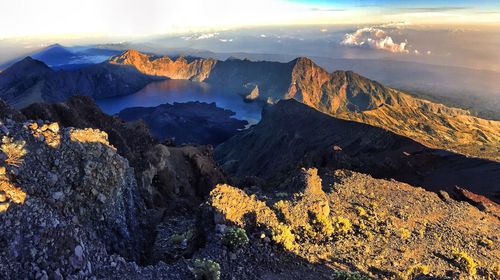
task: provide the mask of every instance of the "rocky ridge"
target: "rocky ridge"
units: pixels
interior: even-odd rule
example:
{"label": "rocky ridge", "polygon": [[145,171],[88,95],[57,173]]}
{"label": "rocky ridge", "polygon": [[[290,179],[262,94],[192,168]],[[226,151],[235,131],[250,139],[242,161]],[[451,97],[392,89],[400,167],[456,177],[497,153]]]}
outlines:
{"label": "rocky ridge", "polygon": [[[227,185],[218,185],[211,193],[210,204],[215,212],[216,222],[223,224],[236,224],[264,239],[268,238],[279,244],[288,252],[314,263],[321,263],[335,271],[340,269],[360,272],[367,277],[379,279],[465,279],[475,278],[492,279],[499,276],[498,239],[499,218],[480,211],[467,203],[440,198],[437,194],[396,181],[379,180],[363,174],[344,170],[329,170],[322,175],[325,180],[321,180],[316,169],[303,169],[299,174],[272,192],[253,190],[246,191]],[[318,279],[332,279],[324,276]],[[467,265],[462,265],[465,258]]]}
{"label": "rocky ridge", "polygon": [[498,193],[500,189],[500,167],[498,162],[467,157],[459,154],[429,148],[413,140],[374,126],[338,119],[293,100],[282,100],[276,104],[265,108],[259,123],[239,133],[216,148],[215,157],[228,174],[241,178],[250,178],[257,177],[274,185],[284,180],[294,171],[303,167],[315,167],[344,168],[369,174],[378,178],[392,178],[434,191],[445,190],[453,193],[456,186],[487,196],[491,199],[498,201]]}

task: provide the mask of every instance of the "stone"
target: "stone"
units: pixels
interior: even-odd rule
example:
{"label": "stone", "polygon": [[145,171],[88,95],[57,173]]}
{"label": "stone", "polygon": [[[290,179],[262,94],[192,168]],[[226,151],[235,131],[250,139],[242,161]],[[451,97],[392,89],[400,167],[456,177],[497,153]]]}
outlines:
{"label": "stone", "polygon": [[62,192],[55,192],[52,194],[52,198],[55,200],[59,200],[63,198],[64,197],[64,193]]}

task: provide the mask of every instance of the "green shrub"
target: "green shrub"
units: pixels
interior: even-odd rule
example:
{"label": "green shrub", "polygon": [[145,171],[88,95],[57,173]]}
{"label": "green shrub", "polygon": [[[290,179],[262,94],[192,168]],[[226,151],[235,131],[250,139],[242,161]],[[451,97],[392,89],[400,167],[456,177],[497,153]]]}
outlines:
{"label": "green shrub", "polygon": [[338,271],[334,273],[334,279],[341,280],[368,280],[371,279],[364,275],[359,272],[340,271]]}
{"label": "green shrub", "polygon": [[224,235],[224,244],[227,246],[232,250],[245,246],[249,241],[249,239],[244,229],[237,227],[228,227]]}
{"label": "green shrub", "polygon": [[192,272],[195,279],[200,280],[220,280],[220,266],[218,263],[211,260],[205,259],[195,259],[193,262],[192,267],[189,267],[190,271]]}

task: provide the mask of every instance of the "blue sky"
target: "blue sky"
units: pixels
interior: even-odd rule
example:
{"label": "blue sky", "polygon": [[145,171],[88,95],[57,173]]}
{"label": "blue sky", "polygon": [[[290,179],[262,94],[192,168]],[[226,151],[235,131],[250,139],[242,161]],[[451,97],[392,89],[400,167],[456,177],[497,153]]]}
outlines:
{"label": "blue sky", "polygon": [[500,1],[496,0],[477,0],[473,1],[457,0],[444,0],[436,1],[426,0],[418,1],[396,0],[355,0],[357,1],[349,0],[289,0],[289,2],[330,7],[366,7],[373,6],[377,7],[384,6],[390,8],[404,7],[409,8],[430,8],[469,7],[500,7]]}

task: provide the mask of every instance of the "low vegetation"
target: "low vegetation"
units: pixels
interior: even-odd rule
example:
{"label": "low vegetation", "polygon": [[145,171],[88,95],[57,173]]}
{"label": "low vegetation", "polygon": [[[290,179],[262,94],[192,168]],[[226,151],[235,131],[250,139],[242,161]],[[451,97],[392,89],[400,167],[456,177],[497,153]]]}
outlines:
{"label": "low vegetation", "polygon": [[190,267],[191,272],[192,272],[195,279],[200,280],[219,280],[221,274],[220,270],[220,266],[218,263],[208,259],[195,259]]}
{"label": "low vegetation", "polygon": [[334,279],[339,280],[368,280],[371,279],[364,275],[359,272],[340,271],[336,271],[334,275]]}
{"label": "low vegetation", "polygon": [[224,244],[230,248],[231,250],[235,250],[244,246],[248,244],[249,240],[245,230],[241,228],[237,227],[228,227],[225,232],[224,237]]}

